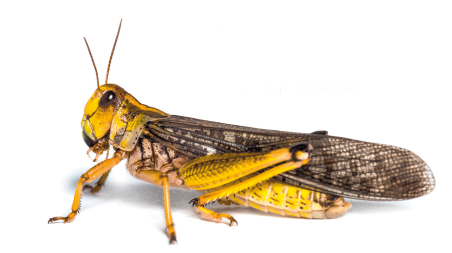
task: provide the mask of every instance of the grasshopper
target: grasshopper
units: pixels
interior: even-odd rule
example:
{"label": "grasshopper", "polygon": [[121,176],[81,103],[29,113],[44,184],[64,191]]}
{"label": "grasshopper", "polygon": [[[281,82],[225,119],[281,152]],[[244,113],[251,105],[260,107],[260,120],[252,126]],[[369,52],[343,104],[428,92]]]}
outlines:
{"label": "grasshopper", "polygon": [[[77,184],[71,211],[66,217],[54,217],[49,219],[48,223],[61,220],[65,223],[72,221],[80,210],[80,201],[83,190],[88,189],[93,193],[100,191],[112,168],[122,160],[127,159],[126,168],[131,175],[137,178],[162,187],[164,195],[164,209],[168,236],[171,244],[176,242],[176,234],[171,214],[169,186],[204,191],[203,195],[188,202],[205,218],[218,221],[229,220],[229,225],[238,224],[232,216],[207,209],[205,205],[215,202],[227,205],[234,204],[248,206],[267,212],[310,219],[338,218],[352,206],[343,197],[367,200],[404,200],[422,196],[431,192],[435,186],[435,180],[431,170],[425,162],[411,151],[393,146],[366,142],[328,135],[327,131],[318,131],[308,134],[259,129],[214,122],[169,114],[141,103],[119,86],[108,82],[109,69],[121,27],[121,20],[110,58],[104,85],[100,86],[97,70],[88,44],[85,40],[97,76],[97,88],[86,104],[81,124],[83,138],[89,149],[87,153],[94,152],[94,163],[103,152],[107,151],[107,158],[82,174]],[[108,158],[108,151],[111,145],[115,151],[112,158]],[[99,177],[94,186],[83,184],[92,182]]]}

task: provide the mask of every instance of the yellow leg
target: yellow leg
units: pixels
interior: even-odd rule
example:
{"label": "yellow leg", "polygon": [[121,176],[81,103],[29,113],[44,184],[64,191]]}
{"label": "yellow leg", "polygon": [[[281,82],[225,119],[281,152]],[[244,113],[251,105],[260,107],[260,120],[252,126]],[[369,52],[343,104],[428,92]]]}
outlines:
{"label": "yellow leg", "polygon": [[118,150],[114,155],[113,158],[108,159],[99,163],[89,170],[82,175],[77,184],[73,202],[71,210],[73,211],[67,215],[69,216],[63,217],[54,217],[49,219],[48,223],[60,220],[64,220],[64,223],[72,221],[80,210],[80,201],[82,193],[83,186],[84,182],[89,183],[91,182],[111,169],[120,162],[124,158],[126,153],[122,150]]}
{"label": "yellow leg", "polygon": [[238,224],[238,223],[232,216],[227,214],[217,213],[202,206],[196,206],[195,209],[198,212],[205,218],[212,220],[220,221],[221,222],[223,217],[229,219],[230,223],[229,222],[229,226],[232,226],[235,222],[237,226]]}
{"label": "yellow leg", "polygon": [[213,192],[208,193],[203,195],[198,198],[198,203],[201,205],[208,203],[229,195],[243,190],[252,187],[261,182],[279,174],[302,166],[304,161],[298,161],[296,162],[288,162],[277,166],[271,169],[259,174],[256,176],[244,181]]}
{"label": "yellow leg", "polygon": [[230,220],[230,224],[231,226],[234,222],[238,224],[236,220],[231,216],[227,214],[219,214],[204,207],[204,205],[208,203],[237,192],[244,190],[272,177],[279,174],[293,169],[298,168],[302,165],[307,163],[308,159],[300,161],[294,162],[289,162],[282,164],[251,178],[240,183],[234,184],[225,188],[209,193],[203,195],[190,201],[189,203],[194,203],[196,212],[200,212],[203,217],[213,220],[221,221],[222,217],[226,218]]}
{"label": "yellow leg", "polygon": [[[215,191],[203,195],[189,202],[195,206],[196,211],[201,213],[203,217],[214,220],[221,221],[223,217],[230,220],[230,225],[237,222],[232,216],[225,214],[218,214],[208,209],[203,205],[214,201],[251,187],[261,182],[279,174],[300,167],[309,162],[309,156],[312,148],[309,144],[303,143],[288,148],[272,151],[267,154],[255,153],[258,157],[273,155],[272,159],[277,162],[267,165],[268,167],[275,166],[255,176],[252,176],[242,182],[235,183]],[[203,162],[207,159],[196,161],[196,159],[192,161],[191,166],[185,168],[186,174],[199,181],[205,181],[201,177],[222,177],[225,175],[218,175],[218,169],[210,165],[212,158],[207,165]],[[242,156],[240,153],[238,157],[240,159],[238,163],[234,161],[229,163],[233,169],[228,166],[222,166],[220,171],[229,171],[233,170],[236,180],[245,177],[249,174],[243,173],[239,176],[241,171],[253,171],[253,165],[247,160],[245,160],[245,166],[241,166]],[[225,157],[231,159],[235,158],[229,154],[217,155],[212,159],[221,164]],[[262,159],[255,159],[257,166],[262,166]],[[216,185],[219,184],[217,180]],[[224,186],[227,182],[222,184]]]}
{"label": "yellow leg", "polygon": [[169,186],[168,181],[168,177],[164,175],[162,182],[164,198],[164,206],[165,218],[167,229],[168,235],[170,239],[170,244],[175,243],[176,241],[176,233],[174,228],[174,224],[172,220],[170,202]]}
{"label": "yellow leg", "polygon": [[163,190],[164,198],[164,208],[165,218],[168,236],[170,240],[169,243],[172,244],[177,242],[176,237],[176,233],[174,228],[174,224],[172,220],[170,201],[169,187],[168,178],[167,174],[158,171],[138,170],[137,177],[141,179],[156,185],[162,186]]}
{"label": "yellow leg", "polygon": [[312,146],[308,143],[299,143],[286,148],[277,149],[270,152],[242,153],[232,153],[218,154],[200,157],[192,160],[182,166],[179,170],[179,174],[188,188],[196,190],[203,190],[216,188],[236,180],[250,174],[282,163],[287,161],[296,160],[304,160],[308,161]]}
{"label": "yellow leg", "polygon": [[94,186],[94,187],[90,185],[84,185],[83,190],[84,191],[89,188],[91,193],[96,193],[100,191],[105,184],[106,180],[108,176],[111,171],[112,170],[109,170],[101,176]]}

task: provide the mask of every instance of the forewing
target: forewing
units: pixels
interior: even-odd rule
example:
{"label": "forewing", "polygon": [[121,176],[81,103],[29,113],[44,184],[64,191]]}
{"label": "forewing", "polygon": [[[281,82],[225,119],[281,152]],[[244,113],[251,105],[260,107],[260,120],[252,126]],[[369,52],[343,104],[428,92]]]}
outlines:
{"label": "forewing", "polygon": [[392,146],[365,142],[331,136],[321,136],[309,139],[314,148],[309,165],[278,176],[279,180],[303,187],[336,195],[359,199],[374,200],[399,200],[415,198],[427,194],[435,188],[435,182],[432,172],[426,163],[415,154],[408,150]]}
{"label": "forewing", "polygon": [[168,118],[149,124],[147,128],[153,139],[186,154],[194,157],[229,152],[250,152],[267,151],[291,145],[300,142],[310,142],[314,149],[310,162],[306,165],[292,171],[278,175],[275,179],[294,185],[318,191],[351,198],[371,200],[402,200],[422,196],[432,191],[436,185],[432,172],[425,162],[412,152],[404,149],[387,145],[364,142],[350,139],[319,134],[306,134],[267,130],[245,127],[172,115]]}

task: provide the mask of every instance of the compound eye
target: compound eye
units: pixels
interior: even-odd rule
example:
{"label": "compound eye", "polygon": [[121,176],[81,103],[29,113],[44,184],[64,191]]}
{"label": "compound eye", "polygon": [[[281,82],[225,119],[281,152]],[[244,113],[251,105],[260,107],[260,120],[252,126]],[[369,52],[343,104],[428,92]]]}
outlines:
{"label": "compound eye", "polygon": [[113,91],[109,90],[110,91],[105,92],[102,96],[99,101],[99,106],[102,107],[108,106],[114,102],[116,97],[116,95]]}

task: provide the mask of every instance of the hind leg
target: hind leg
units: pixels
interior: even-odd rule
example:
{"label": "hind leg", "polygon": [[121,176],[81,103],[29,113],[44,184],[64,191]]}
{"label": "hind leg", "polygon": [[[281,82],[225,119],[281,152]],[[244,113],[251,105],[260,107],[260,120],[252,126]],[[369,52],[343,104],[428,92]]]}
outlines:
{"label": "hind leg", "polygon": [[[224,218],[229,219],[231,225],[236,221],[232,216],[225,214],[219,214],[205,208],[205,204],[209,203],[251,187],[261,182],[279,174],[300,167],[309,161],[309,157],[312,147],[306,143],[302,143],[288,148],[280,149],[265,153],[248,153],[246,158],[243,157],[244,153],[232,154],[223,154],[205,158],[201,157],[193,160],[181,168],[181,174],[189,176],[192,178],[191,184],[195,186],[201,185],[204,186],[209,182],[215,182],[211,185],[216,185],[221,184],[220,189],[203,195],[191,201],[195,207],[196,211],[201,213],[203,217],[213,220],[220,221]],[[271,168],[256,175],[249,175],[257,170],[265,169],[266,168]],[[233,182],[222,181],[222,178],[233,179]],[[212,189],[213,187],[207,188]]]}

